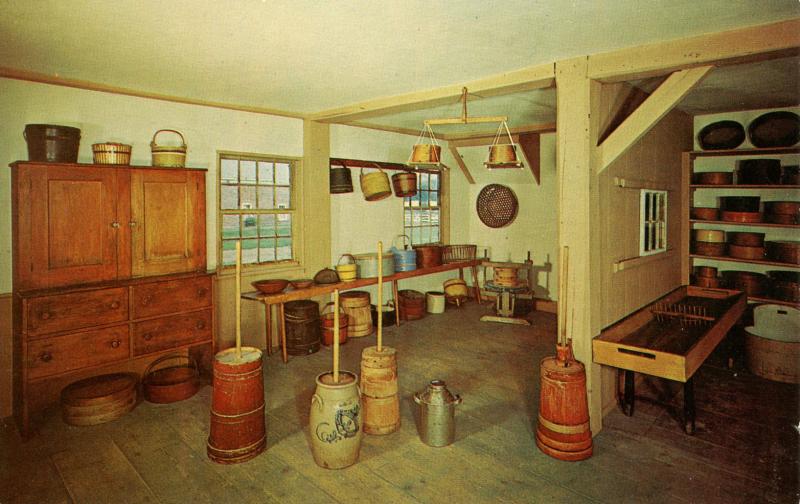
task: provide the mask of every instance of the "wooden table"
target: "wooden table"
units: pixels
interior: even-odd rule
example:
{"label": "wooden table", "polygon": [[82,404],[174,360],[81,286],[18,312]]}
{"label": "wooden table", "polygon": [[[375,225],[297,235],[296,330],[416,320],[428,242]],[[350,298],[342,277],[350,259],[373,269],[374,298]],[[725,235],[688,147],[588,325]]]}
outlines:
{"label": "wooden table", "polygon": [[[271,355],[272,351],[271,347],[272,335],[271,327],[272,315],[272,306],[277,304],[277,310],[282,356],[284,363],[288,362],[288,357],[286,345],[286,337],[284,303],[291,301],[307,299],[332,293],[336,289],[341,291],[350,290],[377,284],[377,278],[363,278],[348,282],[340,282],[332,284],[317,284],[305,289],[290,289],[280,293],[267,295],[257,291],[244,293],[241,295],[242,299],[262,302],[265,307],[265,315],[267,354]],[[400,317],[398,311],[398,284],[400,280],[455,270],[459,270],[459,278],[464,279],[463,269],[471,268],[476,299],[480,304],[481,300],[477,269],[480,259],[444,264],[435,267],[418,269],[411,271],[398,272],[383,278],[384,282],[392,282],[393,293],[395,304],[396,325],[400,326]]]}
{"label": "wooden table", "polygon": [[746,298],[742,292],[722,289],[708,289],[692,286],[684,286],[678,288],[603,331],[593,342],[593,362],[615,367],[625,371],[624,394],[620,398],[620,405],[626,416],[632,416],[634,408],[634,372],[639,372],[684,383],[684,431],[693,435],[695,416],[693,378],[694,374],[742,315],[746,305]]}

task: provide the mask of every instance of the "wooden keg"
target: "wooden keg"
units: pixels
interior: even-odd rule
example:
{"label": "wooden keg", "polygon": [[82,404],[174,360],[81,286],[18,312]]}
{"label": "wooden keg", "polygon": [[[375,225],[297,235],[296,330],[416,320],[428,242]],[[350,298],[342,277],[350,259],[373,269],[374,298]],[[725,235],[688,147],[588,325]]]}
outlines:
{"label": "wooden keg", "polygon": [[719,209],[715,207],[693,207],[690,212],[691,216],[691,219],[700,220],[706,220],[715,221],[719,219]]}
{"label": "wooden keg", "polygon": [[373,331],[373,326],[370,311],[370,296],[369,292],[356,290],[344,292],[340,294],[340,305],[348,316],[348,338],[353,338],[369,336]]}
{"label": "wooden keg", "polygon": [[424,293],[414,290],[400,290],[398,293],[399,300],[398,305],[401,320],[416,320],[424,317],[426,309],[426,301]]}
{"label": "wooden keg", "polygon": [[766,256],[768,260],[793,264],[800,264],[800,240],[777,240],[775,241],[769,241],[765,242],[766,252]]}
{"label": "wooden keg", "polygon": [[752,247],[764,247],[764,241],[765,233],[749,232],[728,232],[727,234],[728,244],[734,245]]}
{"label": "wooden keg", "polygon": [[397,372],[396,349],[384,346],[379,353],[376,346],[364,348],[362,353],[361,370],[361,380],[360,384],[362,396],[364,431],[368,434],[382,435],[394,432],[400,427],[400,419]]}
{"label": "wooden keg", "polygon": [[748,296],[757,297],[763,297],[767,295],[769,291],[769,281],[766,275],[748,271],[723,271],[722,274],[724,284],[727,288],[742,291]]}
{"label": "wooden keg", "polygon": [[[322,335],[322,343],[326,346],[332,345],[334,340],[335,325],[335,315],[333,312],[334,303],[329,302],[324,307],[320,316],[320,324]],[[339,308],[339,344],[346,344],[348,333],[348,323],[349,317],[341,306]]]}
{"label": "wooden keg", "polygon": [[358,377],[352,372],[340,371],[338,384],[333,379],[333,373],[329,372],[316,376],[316,388],[311,400],[309,423],[312,453],[315,463],[322,468],[339,469],[350,466],[358,460],[363,433],[363,419],[362,406],[357,384]]}
{"label": "wooden keg", "polygon": [[213,389],[211,407],[210,431],[207,443],[207,455],[214,462],[228,464],[243,462],[251,459],[263,451],[266,446],[266,435],[264,389],[262,369],[262,354],[260,350],[252,347],[241,347],[241,358],[237,357],[237,348],[232,348],[216,353],[213,365]]}
{"label": "wooden keg", "polygon": [[116,373],[95,376],[72,383],[63,389],[61,393],[62,417],[65,423],[78,426],[96,425],[120,418],[133,409],[137,403],[137,392],[138,378],[135,374],[127,373]]}
{"label": "wooden keg", "polygon": [[307,355],[319,351],[321,338],[319,307],[317,302],[309,300],[298,300],[285,303],[286,352],[291,355]]}
{"label": "wooden keg", "polygon": [[438,245],[418,245],[413,247],[416,252],[416,258],[417,268],[429,268],[439,266],[442,264],[442,247]]}
{"label": "wooden keg", "polygon": [[592,455],[592,438],[589,424],[588,405],[586,389],[586,374],[583,364],[574,359],[570,347],[558,345],[557,350],[558,356],[547,357],[540,362],[540,393],[539,412],[536,433],[536,445],[545,453],[560,460],[573,461],[586,459]]}
{"label": "wooden keg", "polygon": [[695,184],[700,185],[731,185],[733,180],[733,176],[732,172],[703,172],[694,174]]}

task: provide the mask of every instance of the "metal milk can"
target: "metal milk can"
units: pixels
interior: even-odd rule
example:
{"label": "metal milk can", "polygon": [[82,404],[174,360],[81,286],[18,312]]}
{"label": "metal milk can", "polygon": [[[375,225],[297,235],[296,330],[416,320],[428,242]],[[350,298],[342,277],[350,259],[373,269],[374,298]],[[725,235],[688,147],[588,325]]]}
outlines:
{"label": "metal milk can", "polygon": [[443,447],[452,443],[455,438],[455,423],[454,419],[455,407],[463,401],[459,395],[454,395],[446,388],[444,380],[432,380],[424,391],[415,393],[414,400],[420,407],[420,425],[419,432],[421,440],[427,445],[435,447]]}

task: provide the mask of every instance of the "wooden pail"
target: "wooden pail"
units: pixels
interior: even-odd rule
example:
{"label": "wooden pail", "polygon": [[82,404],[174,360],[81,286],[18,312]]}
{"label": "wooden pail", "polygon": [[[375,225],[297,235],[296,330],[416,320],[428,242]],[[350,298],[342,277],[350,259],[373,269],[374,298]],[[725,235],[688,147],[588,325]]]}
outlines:
{"label": "wooden pail", "polygon": [[398,172],[400,173],[393,174],[391,178],[395,196],[400,197],[413,197],[417,192],[417,178],[415,173],[407,172]]}
{"label": "wooden pail", "polygon": [[400,418],[397,373],[396,349],[384,346],[379,353],[376,346],[366,347],[362,352],[361,369],[361,387],[364,425],[364,431],[368,434],[381,435],[395,432],[400,426]]}
{"label": "wooden pail", "polygon": [[252,347],[241,347],[241,359],[237,359],[236,349],[232,348],[216,353],[213,365],[213,388],[211,410],[210,432],[207,444],[207,455],[214,462],[228,464],[243,462],[255,457],[265,449],[266,442],[264,388],[262,373],[262,354],[260,350]]}
{"label": "wooden pail", "polygon": [[348,316],[348,338],[369,336],[373,331],[373,326],[370,311],[370,296],[368,292],[364,291],[350,291],[340,294],[340,305]]}
{"label": "wooden pail", "polygon": [[[349,282],[357,279],[357,273],[358,269],[355,258],[350,254],[345,254],[340,257],[338,264],[336,266],[336,271],[341,282]],[[349,258],[351,262],[342,264],[342,259]]]}
{"label": "wooden pail", "polygon": [[425,316],[426,308],[426,299],[424,294],[418,291],[412,290],[400,290],[398,293],[399,300],[398,305],[401,320],[415,320],[423,318]]}
{"label": "wooden pail", "polygon": [[[335,315],[333,312],[334,303],[330,302],[325,305],[320,316],[320,325],[322,333],[322,343],[328,347],[333,344],[334,332],[335,328],[334,323]],[[349,317],[341,306],[339,308],[339,344],[346,344],[348,333],[348,323]]]}
{"label": "wooden pail", "polygon": [[496,144],[489,147],[488,164],[514,164],[518,161],[516,153],[516,145],[512,144]]}
{"label": "wooden pail", "polygon": [[540,374],[541,380],[538,422],[536,433],[536,444],[542,452],[560,460],[571,461],[584,460],[592,455],[592,438],[589,423],[588,407],[586,387],[586,374],[583,364],[573,359],[571,345],[562,346],[557,344],[557,356],[543,359],[540,366]]}
{"label": "wooden pail", "polygon": [[311,401],[309,420],[312,453],[315,463],[323,468],[338,469],[350,466],[358,460],[363,432],[363,422],[362,407],[357,384],[357,376],[352,372],[341,371],[339,383],[333,383],[333,373],[329,372],[316,376],[316,389]]}
{"label": "wooden pail", "polygon": [[329,177],[330,191],[331,194],[336,194],[349,193],[353,192],[352,178],[350,170],[344,167],[336,167],[330,169]]}
{"label": "wooden pail", "polygon": [[439,266],[442,264],[442,247],[438,245],[421,245],[419,246],[413,246],[413,249],[416,250],[416,256],[417,268],[429,268]]}
{"label": "wooden pail", "polygon": [[436,164],[441,162],[441,146],[434,144],[414,144],[409,164]]}
{"label": "wooden pail", "polygon": [[368,201],[375,201],[383,199],[391,195],[392,193],[388,176],[381,170],[364,174],[362,168],[360,175],[360,183],[364,197]]}
{"label": "wooden pail", "polygon": [[321,336],[320,327],[319,306],[317,302],[309,300],[298,300],[285,303],[286,343],[287,353],[291,355],[307,355],[319,351]]}

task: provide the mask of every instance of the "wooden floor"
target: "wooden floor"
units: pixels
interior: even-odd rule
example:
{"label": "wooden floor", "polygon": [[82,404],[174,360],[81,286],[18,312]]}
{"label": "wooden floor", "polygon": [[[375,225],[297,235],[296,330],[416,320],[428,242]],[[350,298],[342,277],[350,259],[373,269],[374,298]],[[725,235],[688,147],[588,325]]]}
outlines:
{"label": "wooden floor", "polygon": [[[311,356],[292,358],[286,366],[276,354],[265,361],[268,449],[245,465],[221,466],[208,461],[205,452],[211,392],[210,386],[191,399],[174,405],[141,404],[123,419],[95,427],[73,427],[63,424],[56,409],[48,413],[39,435],[24,444],[7,423],[0,434],[0,503],[227,503],[294,502],[298,503],[489,502],[602,502],[617,503],[682,502],[715,503],[798,502],[798,387],[763,381],[744,372],[706,364],[697,375],[698,433],[692,437],[683,434],[676,418],[680,397],[672,397],[677,389],[657,380],[640,387],[636,413],[631,419],[615,411],[607,417],[604,430],[594,438],[595,456],[577,464],[557,461],[540,453],[533,442],[538,396],[538,368],[540,359],[554,352],[555,316],[544,313],[532,313],[533,327],[477,322],[489,307],[473,305],[386,330],[385,341],[398,350],[402,424],[400,431],[385,437],[364,437],[359,464],[341,471],[322,470],[312,461],[306,429],[315,375],[330,368],[330,349]],[[436,377],[465,398],[457,413],[457,441],[447,448],[429,448],[418,439],[410,395]],[[361,348],[375,343],[373,337],[349,341],[343,348],[344,369],[358,370]]]}

